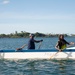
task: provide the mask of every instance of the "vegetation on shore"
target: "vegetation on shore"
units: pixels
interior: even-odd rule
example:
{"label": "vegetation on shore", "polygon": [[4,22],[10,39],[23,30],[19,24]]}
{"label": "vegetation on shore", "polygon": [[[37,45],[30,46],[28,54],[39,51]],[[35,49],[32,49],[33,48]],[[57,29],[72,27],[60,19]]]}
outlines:
{"label": "vegetation on shore", "polygon": [[[29,34],[31,33],[23,31],[19,32],[15,31],[15,33],[5,34],[0,34],[0,38],[21,38],[26,37],[24,38],[29,37]],[[35,33],[34,33],[36,37],[58,37],[60,35],[58,34],[50,34],[52,33],[48,34],[46,34],[37,32]],[[64,34],[65,36],[69,36],[70,35]],[[75,36],[74,34],[70,36]]]}

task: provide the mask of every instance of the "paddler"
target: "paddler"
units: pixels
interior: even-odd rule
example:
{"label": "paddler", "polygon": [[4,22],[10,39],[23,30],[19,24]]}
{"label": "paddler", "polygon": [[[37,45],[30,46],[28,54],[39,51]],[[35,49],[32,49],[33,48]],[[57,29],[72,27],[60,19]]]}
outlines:
{"label": "paddler", "polygon": [[68,42],[64,39],[64,35],[59,35],[59,39],[55,47],[55,48],[61,52],[63,50],[67,48],[67,45],[74,45],[74,43],[72,42],[68,43],[70,42]]}
{"label": "paddler", "polygon": [[36,40],[34,39],[35,35],[34,34],[30,34],[29,36],[30,38],[28,44],[28,49],[35,49],[35,43],[38,43],[44,41],[42,40]]}
{"label": "paddler", "polygon": [[[26,46],[28,46],[28,49],[35,49],[35,43],[38,43],[44,41],[42,40],[36,40],[34,39],[35,35],[34,34],[30,34],[29,36],[30,38],[28,42],[28,44],[26,44],[21,47],[16,49],[17,50],[21,50]],[[39,47],[41,46],[40,44]]]}

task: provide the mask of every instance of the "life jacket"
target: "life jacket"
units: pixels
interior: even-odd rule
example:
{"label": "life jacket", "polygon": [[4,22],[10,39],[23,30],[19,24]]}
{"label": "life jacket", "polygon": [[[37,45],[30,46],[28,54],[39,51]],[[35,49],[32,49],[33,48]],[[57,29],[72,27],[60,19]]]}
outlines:
{"label": "life jacket", "polygon": [[67,45],[66,47],[66,44],[62,45],[61,48],[62,50],[66,49]]}
{"label": "life jacket", "polygon": [[59,48],[63,50],[66,49],[67,45],[65,44],[67,44],[65,40],[60,40],[62,41],[58,41],[58,44]]}

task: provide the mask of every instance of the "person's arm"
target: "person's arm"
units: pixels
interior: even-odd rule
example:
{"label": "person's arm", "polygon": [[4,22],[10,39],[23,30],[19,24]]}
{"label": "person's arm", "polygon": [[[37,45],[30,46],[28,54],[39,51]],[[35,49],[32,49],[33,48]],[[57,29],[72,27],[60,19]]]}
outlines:
{"label": "person's arm", "polygon": [[34,40],[34,42],[38,43],[44,41],[42,40]]}
{"label": "person's arm", "polygon": [[63,40],[67,43],[66,44],[70,45],[74,45],[74,42],[70,42],[70,43],[65,40]]}
{"label": "person's arm", "polygon": [[66,42],[64,43],[70,45],[69,41],[68,43],[65,39],[62,41]]}
{"label": "person's arm", "polygon": [[63,41],[67,42],[65,43],[69,45],[66,47],[69,47],[75,44],[74,42],[70,42],[70,43],[65,40]]}
{"label": "person's arm", "polygon": [[55,47],[55,49],[59,50],[59,53],[60,52],[63,50],[59,49],[58,42]]}

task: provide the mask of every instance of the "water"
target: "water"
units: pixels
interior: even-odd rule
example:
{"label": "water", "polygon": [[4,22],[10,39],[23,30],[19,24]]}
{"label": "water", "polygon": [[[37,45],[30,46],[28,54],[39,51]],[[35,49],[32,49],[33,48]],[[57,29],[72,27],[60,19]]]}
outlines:
{"label": "water", "polygon": [[[36,60],[38,59],[30,60],[26,60],[28,59],[24,60],[9,60],[3,59],[5,60],[0,59],[0,75],[75,75],[75,60],[69,60],[71,59],[63,60]],[[15,49],[22,46],[24,44],[28,42],[28,38],[1,38],[0,41],[0,49]],[[34,38],[38,40],[38,39],[42,39],[45,41],[43,41],[41,46],[40,49],[49,49],[54,48],[56,43],[58,39],[59,38],[57,38],[53,37],[55,38]],[[69,37],[65,38],[67,41],[71,42],[71,41],[75,42],[75,38],[73,37]],[[39,42],[37,45],[36,43],[36,48],[37,50],[40,44]],[[23,48],[25,49],[28,47]]]}

